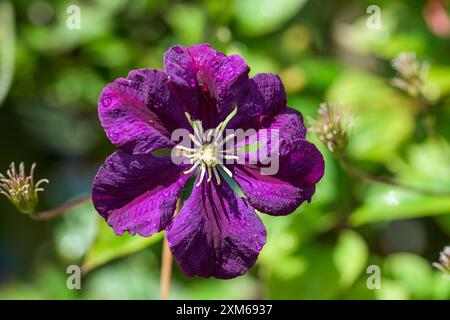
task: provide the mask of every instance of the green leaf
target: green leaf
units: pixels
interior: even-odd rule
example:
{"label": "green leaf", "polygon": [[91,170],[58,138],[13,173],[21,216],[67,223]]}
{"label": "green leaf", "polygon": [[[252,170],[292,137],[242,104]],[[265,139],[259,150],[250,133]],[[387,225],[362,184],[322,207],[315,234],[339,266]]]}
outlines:
{"label": "green leaf", "polygon": [[72,106],[79,109],[84,108],[91,110],[93,105],[97,102],[99,93],[106,84],[97,73],[93,69],[82,66],[75,66],[73,67],[68,67],[58,73],[58,74],[55,78],[55,83],[50,85],[47,90],[53,94],[56,103],[59,107],[66,106]]}
{"label": "green leaf", "polygon": [[438,87],[441,95],[449,94],[450,92],[450,66],[440,65],[436,65],[432,64],[429,71],[428,78],[429,83],[439,86]]}
{"label": "green leaf", "polygon": [[375,300],[375,295],[378,290],[374,290],[368,289],[367,285],[367,281],[364,277],[360,277],[362,278],[358,281],[350,288],[342,293],[339,297],[340,300]]}
{"label": "green leaf", "polygon": [[431,264],[423,258],[417,255],[408,253],[398,253],[390,256],[385,260],[383,273],[400,282],[411,294],[415,298],[424,299],[430,296],[433,284],[433,274]]}
{"label": "green leaf", "polygon": [[163,236],[162,232],[146,238],[138,236],[131,236],[130,234],[126,233],[121,236],[116,236],[111,227],[109,227],[105,221],[100,221],[97,238],[92,247],[86,255],[82,267],[83,271],[88,272],[114,259],[125,256],[143,249],[161,240]]}
{"label": "green leaf", "polygon": [[335,80],[342,71],[342,66],[337,62],[333,60],[324,58],[316,58],[312,59],[304,58],[299,64],[301,67],[305,74],[307,85],[312,88],[325,91]]}
{"label": "green leaf", "polygon": [[450,212],[450,197],[425,195],[395,187],[377,185],[373,185],[369,192],[366,202],[352,213],[350,217],[350,221],[354,226],[358,226],[370,223],[420,217],[430,216],[448,213]]}
{"label": "green leaf", "polygon": [[249,75],[253,76],[259,73],[271,72],[272,73],[279,73],[280,69],[280,63],[272,56],[267,54],[265,50],[260,51],[256,49],[250,50],[243,50],[240,48],[233,48],[232,46],[232,50],[228,50],[228,54],[238,54],[244,57],[248,64],[251,68]]}
{"label": "green leaf", "polygon": [[433,280],[433,285],[431,289],[431,294],[430,299],[449,300],[450,298],[450,281],[448,281],[448,278],[444,278],[444,274],[440,271],[434,271]]}
{"label": "green leaf", "polygon": [[385,278],[381,280],[382,285],[381,289],[375,290],[375,295],[377,300],[406,300],[410,298],[410,294],[407,288],[400,282]]}
{"label": "green leaf", "polygon": [[368,259],[368,248],[364,240],[357,232],[350,230],[345,230],[340,235],[333,253],[334,262],[340,274],[340,282],[343,287],[348,288],[354,283],[365,267]]}
{"label": "green leaf", "polygon": [[81,22],[80,29],[71,29],[67,27],[68,18],[73,14],[66,11],[69,6],[73,4],[72,1],[63,0],[55,3],[55,12],[57,16],[56,22],[45,27],[38,28],[31,25],[24,25],[22,38],[26,43],[30,47],[37,51],[50,53],[67,51],[110,35],[116,18],[113,18],[117,11],[121,11],[121,7],[127,3],[123,1],[99,1],[96,3],[84,3],[80,9],[80,20]]}
{"label": "green leaf", "polygon": [[[339,277],[339,273],[333,261],[333,249],[315,245],[309,245],[301,248],[300,253],[294,256],[290,256],[288,260],[278,255],[277,265],[267,266],[265,277],[267,282],[268,294],[268,299],[332,299],[336,297],[340,290]],[[274,268],[286,268],[285,272],[289,272],[289,277],[279,272],[274,272]]]}
{"label": "green leaf", "polygon": [[327,98],[332,101],[345,103],[355,120],[355,126],[353,129],[347,152],[355,159],[389,163],[392,157],[396,154],[398,149],[412,134],[414,126],[413,108],[410,101],[400,94],[389,85],[387,81],[367,73],[349,70],[342,73],[328,91]]}
{"label": "green leaf", "polygon": [[235,15],[238,25],[243,33],[250,36],[260,36],[276,30],[294,16],[296,15],[306,2],[306,0],[279,0],[275,1],[271,0],[234,0],[233,5],[234,5]]}
{"label": "green leaf", "polygon": [[14,71],[15,43],[14,9],[9,1],[0,2],[0,107],[6,97],[12,82]]}
{"label": "green leaf", "polygon": [[64,300],[78,299],[79,290],[68,290],[66,285],[67,277],[66,268],[41,261],[33,270],[34,273],[31,279],[23,280],[25,279],[12,279],[3,284],[0,289],[0,300],[49,300],[53,299]]}
{"label": "green leaf", "polygon": [[193,44],[201,42],[203,38],[206,24],[206,14],[201,7],[195,5],[181,4],[173,4],[166,17],[167,22],[173,30],[185,43],[189,44]]}
{"label": "green leaf", "polygon": [[382,274],[381,285],[381,289],[373,291],[378,299],[448,299],[450,295],[450,282],[444,280],[441,273],[431,267],[431,262],[418,255],[410,253],[397,253],[391,255],[386,258],[381,269]]}
{"label": "green leaf", "polygon": [[[375,222],[420,217],[450,213],[450,195],[446,196],[435,196],[422,194],[391,186],[372,185],[366,197],[364,204],[351,214],[351,221],[354,225],[358,225]],[[441,141],[430,140],[424,143],[410,146],[406,151],[406,160],[397,156],[393,158],[390,164],[391,170],[397,173],[397,179],[406,185],[414,186],[435,191],[450,192],[450,184],[448,178],[450,175],[450,150],[449,145]]]}
{"label": "green leaf", "polygon": [[[159,299],[160,294],[159,269],[159,261],[155,255],[150,251],[142,251],[130,257],[113,264],[109,264],[98,270],[88,275],[82,285],[81,299],[112,300],[122,300],[131,299],[140,300]],[[174,284],[171,291],[171,297],[175,297],[177,289],[176,284]]]}
{"label": "green leaf", "polygon": [[390,165],[402,182],[419,187],[433,190],[450,192],[450,167],[450,147],[448,143],[444,141],[431,139],[423,143],[409,146],[406,152],[406,159],[397,159]]}
{"label": "green leaf", "polygon": [[191,283],[188,288],[182,292],[180,299],[196,300],[209,299],[229,299],[229,292],[234,292],[233,299],[253,299],[260,295],[258,283],[250,274],[246,274],[241,277],[224,281],[216,279],[200,279],[197,281]]}
{"label": "green leaf", "polygon": [[60,257],[67,261],[74,262],[79,261],[86,253],[92,245],[96,235],[99,217],[91,202],[90,201],[82,205],[78,206],[64,214],[59,222],[54,234],[54,240],[56,249]]}
{"label": "green leaf", "polygon": [[416,23],[404,28],[399,27],[400,20],[399,15],[411,17],[412,13],[406,3],[397,2],[383,3],[380,28],[368,28],[367,23],[369,15],[362,14],[359,18],[349,23],[339,21],[336,25],[333,34],[336,42],[348,50],[366,56],[374,56],[387,59],[393,58],[400,52],[411,51],[420,54],[424,53],[427,48],[427,39],[424,33],[417,29],[413,29],[413,25],[418,25]]}

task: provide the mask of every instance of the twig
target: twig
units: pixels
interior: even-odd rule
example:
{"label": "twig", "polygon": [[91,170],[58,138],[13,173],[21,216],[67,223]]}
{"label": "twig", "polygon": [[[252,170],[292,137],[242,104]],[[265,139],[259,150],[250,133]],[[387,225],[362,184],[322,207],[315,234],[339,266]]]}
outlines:
{"label": "twig", "polygon": [[410,185],[406,185],[400,182],[393,180],[389,178],[385,178],[373,175],[357,168],[352,165],[345,156],[340,156],[339,159],[341,166],[349,173],[356,177],[376,183],[381,184],[388,185],[401,188],[420,193],[425,194],[437,196],[450,196],[450,192],[441,190],[432,190],[414,186]]}
{"label": "twig", "polygon": [[90,200],[91,199],[91,195],[87,195],[85,196],[80,198],[59,207],[45,211],[38,212],[34,212],[29,216],[35,220],[42,221],[51,219],[60,216],[69,210]]}

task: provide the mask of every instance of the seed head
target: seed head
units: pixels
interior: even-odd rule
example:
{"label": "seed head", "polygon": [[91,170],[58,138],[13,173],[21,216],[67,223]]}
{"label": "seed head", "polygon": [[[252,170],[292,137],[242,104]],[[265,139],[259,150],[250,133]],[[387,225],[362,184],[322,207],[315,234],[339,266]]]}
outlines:
{"label": "seed head", "polygon": [[329,150],[334,153],[341,153],[346,147],[348,143],[350,134],[350,130],[354,125],[355,120],[344,108],[342,105],[330,102],[326,103],[322,103],[318,111],[317,119],[309,118],[310,126],[310,131],[316,134],[320,141],[324,143]]}
{"label": "seed head", "polygon": [[16,208],[23,213],[28,214],[32,213],[38,204],[38,192],[45,190],[39,186],[43,183],[48,183],[48,179],[42,179],[35,183],[33,177],[36,164],[31,165],[30,175],[26,177],[24,164],[22,161],[19,165],[19,169],[17,172],[14,162],[10,164],[10,165],[5,176],[0,173],[0,193],[7,197]]}
{"label": "seed head", "polygon": [[426,96],[425,92],[426,88],[425,86],[427,78],[428,78],[429,64],[428,62],[421,62],[416,59],[415,53],[409,52],[401,52],[392,62],[392,67],[397,71],[397,75],[391,80],[391,84],[396,87],[404,91],[410,95],[414,97],[421,95]]}
{"label": "seed head", "polygon": [[432,265],[443,272],[448,280],[450,280],[450,246],[446,246],[440,253],[439,260],[439,262],[434,262]]}

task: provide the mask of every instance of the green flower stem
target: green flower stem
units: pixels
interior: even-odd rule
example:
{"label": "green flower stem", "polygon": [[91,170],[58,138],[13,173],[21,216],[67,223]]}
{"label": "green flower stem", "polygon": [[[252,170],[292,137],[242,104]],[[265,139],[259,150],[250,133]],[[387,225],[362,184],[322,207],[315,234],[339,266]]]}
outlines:
{"label": "green flower stem", "polygon": [[72,201],[66,204],[59,207],[55,208],[45,211],[38,212],[34,212],[30,214],[30,217],[34,219],[34,220],[41,221],[49,220],[53,218],[58,217],[62,215],[66,212],[90,200],[91,200],[91,195],[87,195]]}
{"label": "green flower stem", "polygon": [[338,158],[341,165],[348,173],[352,175],[361,179],[369,181],[375,183],[393,186],[420,193],[425,194],[436,196],[450,196],[450,192],[441,190],[432,190],[414,186],[404,184],[398,181],[389,178],[385,178],[373,175],[357,168],[343,155],[338,157]]}

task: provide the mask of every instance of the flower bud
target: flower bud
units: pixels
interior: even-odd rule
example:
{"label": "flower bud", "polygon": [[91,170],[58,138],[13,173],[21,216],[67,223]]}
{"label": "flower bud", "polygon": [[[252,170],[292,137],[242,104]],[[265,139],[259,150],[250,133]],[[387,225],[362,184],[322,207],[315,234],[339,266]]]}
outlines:
{"label": "flower bud", "polygon": [[318,111],[318,115],[317,119],[309,118],[310,126],[310,132],[315,133],[321,142],[323,142],[330,151],[334,153],[339,153],[343,152],[347,145],[349,140],[349,131],[354,125],[354,118],[340,105],[331,102],[329,103],[322,103]]}
{"label": "flower bud", "polygon": [[439,260],[439,262],[434,262],[432,265],[443,272],[450,281],[450,246],[446,246],[440,253]]}
{"label": "flower bud", "polygon": [[391,84],[396,87],[414,97],[421,95],[427,98],[428,94],[428,89],[426,83],[428,77],[429,63],[427,62],[419,62],[416,58],[415,53],[409,52],[401,52],[392,62],[392,67],[397,71],[397,75],[391,80]]}
{"label": "flower bud", "polygon": [[29,176],[26,176],[23,162],[20,163],[18,172],[13,161],[7,171],[6,177],[0,173],[0,193],[7,197],[16,208],[23,213],[30,214],[34,211],[38,203],[38,192],[45,190],[39,186],[43,183],[48,183],[48,179],[42,179],[35,183],[33,177],[36,164],[32,165]]}

